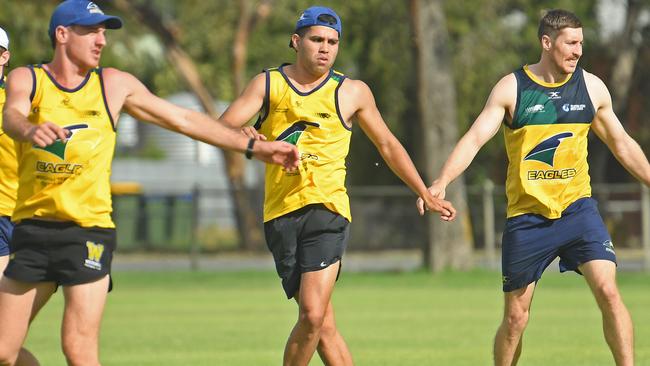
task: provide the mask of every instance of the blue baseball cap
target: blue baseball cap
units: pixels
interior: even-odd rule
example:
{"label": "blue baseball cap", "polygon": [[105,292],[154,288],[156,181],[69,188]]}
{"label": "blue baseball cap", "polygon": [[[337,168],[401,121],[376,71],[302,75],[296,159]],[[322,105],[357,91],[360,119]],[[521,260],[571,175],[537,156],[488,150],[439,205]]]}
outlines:
{"label": "blue baseball cap", "polygon": [[107,29],[118,29],[122,27],[122,21],[118,16],[105,15],[101,9],[93,1],[79,0],[65,0],[57,6],[51,16],[49,28],[49,37],[54,40],[54,34],[57,27],[62,26],[67,27],[73,25],[89,26],[101,24],[103,23]]}
{"label": "blue baseball cap", "polygon": [[[319,6],[312,6],[305,10],[301,15],[296,24],[294,33],[303,28],[318,25],[332,28],[338,32],[340,38],[342,35],[342,25],[341,20],[337,13],[333,10],[331,8]],[[291,40],[289,43],[289,47],[293,47]]]}

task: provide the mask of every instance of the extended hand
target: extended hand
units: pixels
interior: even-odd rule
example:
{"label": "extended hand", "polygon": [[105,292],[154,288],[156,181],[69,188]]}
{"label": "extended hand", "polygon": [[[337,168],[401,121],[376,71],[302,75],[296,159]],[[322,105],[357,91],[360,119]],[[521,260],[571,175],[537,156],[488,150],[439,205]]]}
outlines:
{"label": "extended hand", "polygon": [[266,141],[268,139],[262,134],[258,133],[256,129],[252,126],[246,126],[241,129],[241,132],[248,137],[253,139],[258,140]]}
{"label": "extended hand", "polygon": [[300,161],[299,152],[295,145],[282,141],[275,141],[271,142],[259,141],[255,143],[253,150],[253,155],[258,159],[267,163],[282,165],[286,169],[290,171],[297,169]]}
{"label": "extended hand", "polygon": [[[439,180],[435,180],[432,185],[432,186],[428,188],[428,192],[430,193],[432,197],[441,200],[445,198],[446,194],[446,185]],[[421,216],[426,212],[424,211],[432,208],[427,205],[425,208],[425,202],[422,197],[417,199],[416,204],[418,211]]]}
{"label": "extended hand", "polygon": [[39,125],[35,125],[28,130],[26,138],[31,142],[36,145],[43,148],[52,144],[57,140],[65,142],[70,135],[69,131],[51,122],[45,122]]}

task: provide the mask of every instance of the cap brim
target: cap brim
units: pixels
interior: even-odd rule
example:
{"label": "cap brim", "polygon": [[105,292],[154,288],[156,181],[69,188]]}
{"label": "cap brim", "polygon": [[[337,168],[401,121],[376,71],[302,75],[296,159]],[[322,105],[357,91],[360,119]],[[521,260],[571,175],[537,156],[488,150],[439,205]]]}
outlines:
{"label": "cap brim", "polygon": [[105,15],[99,14],[93,14],[93,15],[77,21],[72,22],[72,24],[80,25],[84,26],[88,26],[100,24],[104,24],[107,29],[120,29],[123,24],[121,18],[114,16]]}

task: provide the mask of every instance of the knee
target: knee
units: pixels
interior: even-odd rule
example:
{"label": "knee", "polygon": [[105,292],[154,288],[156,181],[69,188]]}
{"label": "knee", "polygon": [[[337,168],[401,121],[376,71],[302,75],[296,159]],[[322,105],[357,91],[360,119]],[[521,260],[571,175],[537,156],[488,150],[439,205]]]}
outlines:
{"label": "knee", "polygon": [[66,359],[68,365],[79,365],[90,366],[99,365],[98,357],[97,355],[96,348],[89,347],[81,342],[76,342],[69,340],[65,340],[62,345],[62,349]]}
{"label": "knee", "polygon": [[322,328],[324,320],[324,311],[320,311],[317,309],[301,309],[299,317],[299,321],[305,326],[314,331],[320,331]]}
{"label": "knee", "polygon": [[326,341],[331,339],[335,337],[337,333],[337,329],[335,324],[334,322],[325,320],[322,324],[320,331],[320,335],[321,339]]}
{"label": "knee", "polygon": [[599,305],[601,309],[610,309],[615,307],[622,302],[619,292],[615,284],[607,284],[598,286],[594,291],[594,294]]}
{"label": "knee", "polygon": [[527,325],[529,318],[529,310],[525,309],[519,309],[521,310],[511,311],[507,312],[504,318],[504,325],[508,328],[509,333],[513,333],[518,334],[523,332]]}
{"label": "knee", "polygon": [[14,365],[17,360],[18,356],[18,352],[15,350],[8,349],[0,345],[0,366],[9,366]]}

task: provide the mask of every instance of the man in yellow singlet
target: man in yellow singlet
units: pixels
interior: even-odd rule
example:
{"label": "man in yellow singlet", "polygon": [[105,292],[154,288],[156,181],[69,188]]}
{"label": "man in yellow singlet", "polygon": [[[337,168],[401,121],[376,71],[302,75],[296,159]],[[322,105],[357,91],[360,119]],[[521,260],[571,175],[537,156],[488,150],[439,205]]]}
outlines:
{"label": "man in yellow singlet", "polygon": [[[14,226],[10,219],[12,213],[15,205],[18,181],[17,174],[17,166],[14,143],[12,139],[4,133],[1,127],[2,117],[0,114],[0,224],[0,278],[1,278],[9,260],[9,244],[12,234]],[[4,29],[0,28],[0,111],[5,103],[5,82],[4,75],[10,59],[9,44],[9,39],[8,35]],[[17,362],[18,366],[31,366],[38,365],[37,360],[26,349],[21,349]]]}
{"label": "man in yellow singlet", "polygon": [[150,122],[222,148],[243,152],[269,163],[281,164],[290,171],[298,165],[298,153],[293,145],[286,143],[257,141],[225,126],[203,114],[175,106],[151,94],[139,80],[130,74],[111,68],[98,67],[103,48],[106,44],[105,30],[121,28],[123,22],[117,17],[105,15],[94,2],[82,0],[67,0],[58,5],[51,17],[49,31],[55,55],[50,63],[17,68],[9,74],[3,128],[6,133],[16,140],[19,182],[16,206],[11,217],[16,224],[10,246],[11,258],[0,284],[0,365],[14,365],[26,336],[30,321],[48,300],[57,287],[61,286],[65,302],[61,333],[62,349],[69,365],[99,366],[98,340],[101,320],[107,295],[111,285],[110,270],[115,241],[115,230],[110,214],[112,209],[109,178],[115,142],[115,124],[122,109],[140,120]]}
{"label": "man in yellow singlet", "polygon": [[243,128],[246,135],[264,140],[287,141],[299,147],[301,162],[297,172],[266,165],[264,219],[266,242],[272,254],[287,297],[296,299],[299,307],[298,319],[288,339],[284,353],[284,365],[307,365],[316,350],[326,365],[352,365],[352,358],[345,342],[336,327],[331,296],[340,270],[342,256],[346,245],[351,217],[348,197],[344,183],[346,172],[345,159],[348,153],[353,119],[357,120],[361,128],[376,146],[389,167],[419,196],[424,199],[427,208],[439,212],[443,220],[453,220],[455,212],[451,204],[430,195],[406,151],[387,127],[376,107],[372,92],[363,81],[350,79],[332,68],[337,55],[342,28],[340,17],[331,9],[324,7],[312,7],[302,12],[289,45],[296,51],[296,63],[266,70],[253,79],[242,94],[224,113],[221,119],[233,127],[241,127],[261,110],[260,117],[255,126]]}
{"label": "man in yellow singlet", "polygon": [[429,189],[433,195],[444,199],[446,186],[467,168],[481,147],[495,135],[504,121],[504,134],[509,162],[506,189],[508,201],[507,218],[502,243],[502,267],[505,304],[504,317],[494,340],[494,362],[498,366],[515,365],[521,353],[523,332],[528,322],[535,286],[546,267],[559,257],[561,271],[575,271],[582,274],[592,291],[601,312],[605,337],[617,366],[630,366],[634,364],[633,339],[633,324],[616,285],[616,257],[611,238],[598,211],[596,201],[592,198],[587,160],[587,136],[590,129],[606,144],[617,159],[632,175],[646,185],[650,185],[650,165],[639,145],[627,134],[613,110],[611,97],[605,84],[596,76],[578,67],[583,45],[582,23],[572,12],[551,9],[540,21],[538,35],[542,50],[539,62],[524,67],[502,78],[494,87],[483,110],[469,130],[460,140],[445,163],[439,176]]}

